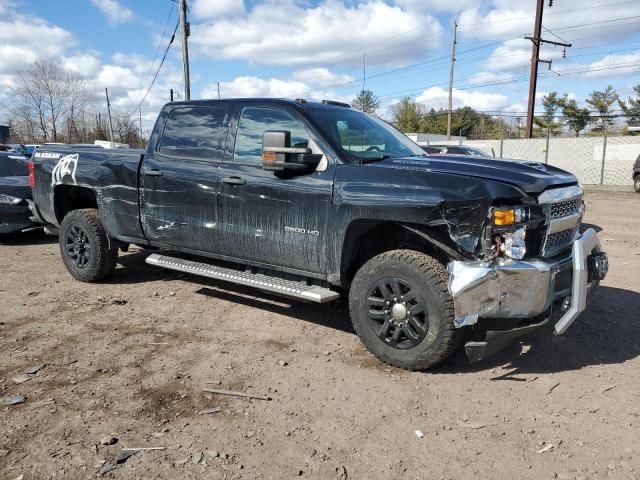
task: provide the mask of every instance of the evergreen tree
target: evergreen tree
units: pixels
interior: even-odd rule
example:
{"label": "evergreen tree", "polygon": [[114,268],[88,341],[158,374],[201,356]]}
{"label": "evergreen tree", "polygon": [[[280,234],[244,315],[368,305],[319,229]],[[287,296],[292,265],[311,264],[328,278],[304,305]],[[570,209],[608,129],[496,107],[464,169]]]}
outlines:
{"label": "evergreen tree", "polygon": [[619,99],[618,95],[613,87],[610,84],[604,91],[593,91],[590,96],[586,101],[598,114],[600,121],[598,126],[594,127],[594,130],[603,130],[608,126],[612,125],[613,121],[610,114],[611,106]]}
{"label": "evergreen tree", "polygon": [[627,122],[628,126],[640,126],[640,84],[633,87],[635,93],[635,97],[628,97],[628,104],[623,100],[619,100],[619,104],[624,113],[627,115]]}
{"label": "evergreen tree", "polygon": [[370,114],[374,114],[376,110],[380,105],[380,101],[376,95],[370,90],[361,90],[357,97],[352,101],[352,107]]}

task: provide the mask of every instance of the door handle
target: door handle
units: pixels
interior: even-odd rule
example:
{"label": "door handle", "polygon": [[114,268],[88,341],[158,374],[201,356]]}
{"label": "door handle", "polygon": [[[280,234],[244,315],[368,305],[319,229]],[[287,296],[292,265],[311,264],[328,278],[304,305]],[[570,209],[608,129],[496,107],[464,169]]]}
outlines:
{"label": "door handle", "polygon": [[143,169],[143,173],[146,175],[151,176],[162,176],[163,174],[164,173],[160,170],[156,169]]}
{"label": "door handle", "polygon": [[242,185],[247,184],[245,180],[239,177],[224,177],[221,182],[231,185]]}

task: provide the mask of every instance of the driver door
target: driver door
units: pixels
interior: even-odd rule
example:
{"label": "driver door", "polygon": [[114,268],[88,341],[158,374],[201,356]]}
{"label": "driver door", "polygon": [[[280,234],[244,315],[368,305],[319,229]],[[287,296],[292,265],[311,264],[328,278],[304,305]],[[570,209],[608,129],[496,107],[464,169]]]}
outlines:
{"label": "driver door", "polygon": [[333,186],[334,165],[330,163],[324,171],[307,172],[295,174],[263,170],[262,164],[262,137],[265,130],[286,130],[291,132],[291,146],[316,148],[308,130],[301,119],[293,112],[268,104],[252,104],[238,107],[230,130],[236,133],[229,143],[234,146],[232,156],[220,164],[218,203],[221,254],[267,265],[281,266],[296,271],[322,274],[326,264],[327,232],[326,228]]}

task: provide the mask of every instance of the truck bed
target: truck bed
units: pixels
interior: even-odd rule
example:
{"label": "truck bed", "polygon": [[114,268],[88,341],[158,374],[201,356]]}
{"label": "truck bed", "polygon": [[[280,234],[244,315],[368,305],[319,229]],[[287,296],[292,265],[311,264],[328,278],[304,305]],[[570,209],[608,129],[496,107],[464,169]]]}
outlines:
{"label": "truck bed", "polygon": [[[65,207],[63,200],[80,196],[88,202],[92,201],[88,196],[93,195],[93,203],[99,207],[105,227],[113,238],[139,242],[144,239],[140,223],[140,214],[138,190],[138,175],[144,149],[105,149],[100,147],[51,145],[37,148],[32,158],[35,184],[33,191],[34,201],[38,207],[40,215],[45,222],[59,227]],[[54,204],[54,193],[62,191],[64,195],[56,195]]]}

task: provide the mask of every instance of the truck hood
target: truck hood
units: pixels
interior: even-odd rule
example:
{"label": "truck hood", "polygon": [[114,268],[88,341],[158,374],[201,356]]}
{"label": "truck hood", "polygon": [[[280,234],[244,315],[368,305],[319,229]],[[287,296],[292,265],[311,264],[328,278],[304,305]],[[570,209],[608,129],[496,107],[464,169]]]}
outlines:
{"label": "truck hood", "polygon": [[573,175],[556,167],[536,162],[525,162],[512,160],[496,159],[468,156],[446,156],[430,157],[419,157],[391,158],[378,162],[366,164],[367,166],[446,173],[481,178],[510,184],[518,187],[529,194],[538,194],[548,188],[576,184],[577,180]]}

